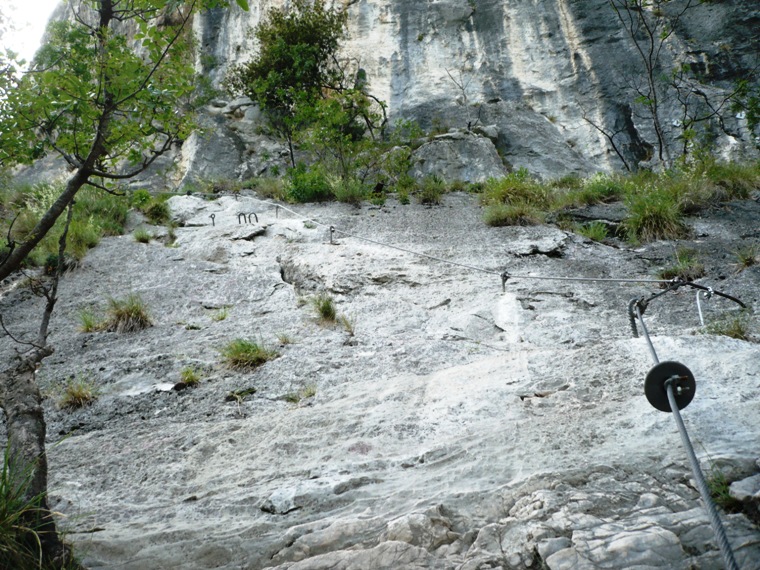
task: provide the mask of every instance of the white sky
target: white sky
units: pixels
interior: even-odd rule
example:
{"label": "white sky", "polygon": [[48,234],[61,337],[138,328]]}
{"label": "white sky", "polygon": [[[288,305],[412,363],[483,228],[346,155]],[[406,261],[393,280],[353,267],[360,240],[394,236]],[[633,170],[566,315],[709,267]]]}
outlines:
{"label": "white sky", "polygon": [[10,20],[15,28],[11,33],[4,34],[0,41],[3,47],[13,49],[28,61],[32,58],[39,45],[46,26],[52,12],[62,0],[0,0],[3,4],[3,11]]}

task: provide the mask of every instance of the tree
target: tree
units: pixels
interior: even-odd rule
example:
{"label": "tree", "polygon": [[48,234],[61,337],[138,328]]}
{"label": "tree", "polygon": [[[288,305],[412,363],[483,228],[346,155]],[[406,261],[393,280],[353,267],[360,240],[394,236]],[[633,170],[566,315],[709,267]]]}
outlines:
{"label": "tree", "polygon": [[[12,54],[0,54],[0,167],[28,164],[50,152],[58,153],[68,164],[71,174],[62,191],[28,234],[15,238],[9,230],[5,249],[0,251],[0,281],[18,269],[72,203],[80,189],[87,185],[113,192],[112,185],[143,172],[161,155],[185,138],[192,129],[194,77],[189,23],[195,10],[228,5],[224,0],[69,0],[68,19],[49,25],[49,42],[38,53],[28,71],[22,73]],[[46,430],[41,404],[41,396],[33,375],[38,364],[54,350],[47,342],[48,324],[55,304],[57,280],[42,288],[48,303],[35,342],[25,343],[14,362],[0,372],[0,402],[6,414],[7,446],[18,473],[29,473],[28,498],[40,497],[42,510],[46,511],[47,470],[44,443]],[[65,550],[56,534],[53,519],[47,516],[40,542],[40,555],[45,567],[57,567],[65,563]],[[64,230],[59,257],[63,258],[66,234]],[[248,8],[245,0],[235,0],[244,9]],[[137,30],[131,37],[125,30]]]}
{"label": "tree", "polygon": [[242,93],[258,103],[274,129],[287,140],[292,165],[295,168],[293,141],[295,131],[302,126],[308,109],[324,98],[326,91],[339,89],[344,73],[337,59],[338,44],[345,34],[346,12],[326,8],[324,0],[294,0],[289,8],[271,8],[253,32],[259,46],[259,53],[249,62],[233,67],[226,80],[227,88],[234,93]]}
{"label": "tree", "polygon": [[[706,125],[713,124],[728,135],[739,136],[729,131],[724,120],[725,113],[731,109],[751,107],[751,99],[745,98],[747,82],[732,89],[711,88],[704,85],[698,76],[697,69],[685,61],[676,61],[667,69],[665,54],[673,34],[690,11],[709,0],[608,0],[611,6],[633,44],[641,65],[643,81],[631,76],[629,83],[635,94],[634,104],[645,109],[645,116],[651,122],[656,138],[655,147],[658,161],[667,169],[673,165],[675,148],[672,143],[673,138],[680,142],[680,158],[685,159],[698,136],[697,127],[706,132]],[[606,137],[628,169],[628,165],[615,144],[614,138],[620,131],[613,132],[605,130],[585,118]],[[666,105],[677,108],[678,117],[670,123],[662,112]],[[750,130],[755,126],[750,122]]]}

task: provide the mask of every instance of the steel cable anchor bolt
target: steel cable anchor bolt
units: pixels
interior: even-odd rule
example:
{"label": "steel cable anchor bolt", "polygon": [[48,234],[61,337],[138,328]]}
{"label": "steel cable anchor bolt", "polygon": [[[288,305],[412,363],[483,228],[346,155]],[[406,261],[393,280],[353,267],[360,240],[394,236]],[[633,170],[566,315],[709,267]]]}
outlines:
{"label": "steel cable anchor bolt", "polygon": [[506,292],[506,284],[508,280],[510,277],[509,273],[507,271],[503,271],[500,276],[501,278],[503,292]]}
{"label": "steel cable anchor bolt", "polygon": [[667,393],[669,387],[674,393],[676,404],[679,410],[684,409],[695,398],[696,384],[694,376],[686,366],[678,362],[672,361],[665,361],[654,366],[648,374],[645,380],[645,394],[650,404],[657,409],[664,412],[672,412]]}

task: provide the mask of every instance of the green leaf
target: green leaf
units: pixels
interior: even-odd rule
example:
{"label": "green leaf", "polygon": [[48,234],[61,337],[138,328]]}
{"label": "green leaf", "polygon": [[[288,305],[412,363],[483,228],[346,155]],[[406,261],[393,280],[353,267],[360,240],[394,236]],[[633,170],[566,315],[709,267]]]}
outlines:
{"label": "green leaf", "polygon": [[248,11],[249,9],[248,3],[247,0],[236,0],[237,3],[239,7],[245,11]]}

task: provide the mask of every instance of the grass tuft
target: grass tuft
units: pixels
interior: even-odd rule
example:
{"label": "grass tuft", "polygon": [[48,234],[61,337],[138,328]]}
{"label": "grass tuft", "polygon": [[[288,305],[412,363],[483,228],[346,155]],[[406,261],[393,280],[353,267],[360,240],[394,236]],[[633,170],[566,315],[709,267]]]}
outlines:
{"label": "grass tuft", "polygon": [[63,409],[73,410],[85,407],[93,403],[98,398],[98,392],[97,388],[93,382],[85,377],[79,376],[68,380],[64,388],[63,394],[59,402],[59,406]]}
{"label": "grass tuft", "polygon": [[736,260],[737,271],[741,271],[747,268],[757,264],[760,259],[760,249],[754,244],[740,247],[733,253]]}
{"label": "grass tuft", "polygon": [[706,478],[706,482],[712,498],[715,503],[725,511],[731,513],[742,512],[742,503],[730,495],[730,481],[720,469],[713,467],[708,474]]}
{"label": "grass tuft", "polygon": [[183,368],[180,372],[180,379],[182,383],[189,387],[193,387],[198,385],[200,383],[201,377],[200,373],[194,368],[189,366]]}
{"label": "grass tuft", "polygon": [[626,198],[629,214],[623,224],[631,241],[640,242],[648,242],[661,239],[677,239],[687,237],[688,229],[683,221],[683,217],[678,202],[670,191],[657,186],[651,186],[635,193],[629,192]]}
{"label": "grass tuft", "polygon": [[153,239],[153,235],[148,231],[144,228],[137,228],[133,233],[133,237],[138,243],[142,243],[147,244]]}
{"label": "grass tuft", "polygon": [[580,225],[576,229],[577,233],[585,237],[594,241],[600,242],[608,237],[608,230],[607,225],[599,221],[594,221],[589,223]]}
{"label": "grass tuft", "polygon": [[0,473],[0,567],[10,569],[33,569],[40,568],[41,548],[41,540],[38,532],[49,513],[41,507],[43,495],[30,497],[29,491],[32,481],[32,469],[26,469],[23,473],[18,473],[10,456],[10,450],[7,445],[4,452],[2,469]]}
{"label": "grass tuft", "polygon": [[446,183],[442,178],[436,175],[428,175],[421,182],[417,196],[420,203],[428,205],[437,205],[441,204],[443,195],[446,191]]}
{"label": "grass tuft", "polygon": [[705,275],[705,268],[703,263],[699,261],[695,250],[689,248],[677,247],[675,254],[676,260],[675,264],[663,269],[658,272],[658,278],[667,280],[677,278],[687,281],[693,281]]}
{"label": "grass tuft", "polygon": [[749,322],[749,317],[744,313],[737,316],[729,317],[712,322],[705,327],[705,333],[709,334],[726,336],[732,338],[745,341],[751,341]]}
{"label": "grass tuft", "polygon": [[545,214],[541,209],[526,202],[516,202],[509,204],[493,204],[486,207],[484,215],[484,220],[486,224],[493,227],[510,226],[526,226],[542,224],[545,220]]}
{"label": "grass tuft", "polygon": [[310,302],[321,324],[332,324],[336,322],[337,317],[337,313],[334,301],[331,296],[325,293],[320,293],[320,294],[312,298]]}
{"label": "grass tuft", "polygon": [[249,370],[262,365],[268,361],[272,360],[280,355],[276,351],[265,348],[254,342],[243,339],[235,339],[225,346],[221,351],[222,356],[228,367],[240,370]]}
{"label": "grass tuft", "polygon": [[109,299],[108,304],[108,308],[106,321],[102,324],[102,330],[121,333],[126,332],[135,332],[152,326],[152,320],[148,313],[146,306],[139,296],[135,294],[131,294],[123,300]]}

